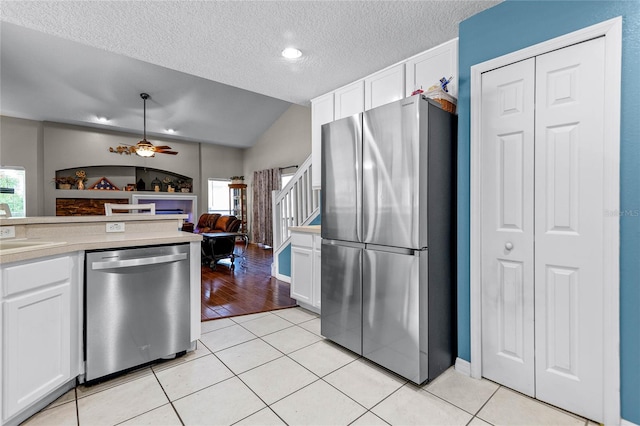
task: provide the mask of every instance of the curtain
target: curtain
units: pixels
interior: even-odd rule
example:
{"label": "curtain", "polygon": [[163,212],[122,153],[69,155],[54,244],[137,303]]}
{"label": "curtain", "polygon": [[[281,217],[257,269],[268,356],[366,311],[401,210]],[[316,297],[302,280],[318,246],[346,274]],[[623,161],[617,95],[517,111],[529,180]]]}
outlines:
{"label": "curtain", "polygon": [[272,191],[279,191],[281,186],[281,176],[279,168],[273,168],[254,172],[253,179],[253,211],[252,234],[252,239],[254,243],[262,244],[272,246],[273,242],[272,203]]}

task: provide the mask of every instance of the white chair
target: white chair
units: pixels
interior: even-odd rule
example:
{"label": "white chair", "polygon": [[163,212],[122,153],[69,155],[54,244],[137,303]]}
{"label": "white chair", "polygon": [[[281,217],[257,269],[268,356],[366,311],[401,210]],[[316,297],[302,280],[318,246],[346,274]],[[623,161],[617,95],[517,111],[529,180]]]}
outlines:
{"label": "white chair", "polygon": [[[108,203],[104,203],[105,211],[105,215],[109,216],[121,214],[140,213],[143,210],[149,210],[148,214],[155,215],[155,203],[141,204],[126,204]],[[114,213],[113,210],[128,210],[128,213]]]}
{"label": "white chair", "polygon": [[9,218],[11,217],[11,211],[7,203],[0,203],[0,217]]}

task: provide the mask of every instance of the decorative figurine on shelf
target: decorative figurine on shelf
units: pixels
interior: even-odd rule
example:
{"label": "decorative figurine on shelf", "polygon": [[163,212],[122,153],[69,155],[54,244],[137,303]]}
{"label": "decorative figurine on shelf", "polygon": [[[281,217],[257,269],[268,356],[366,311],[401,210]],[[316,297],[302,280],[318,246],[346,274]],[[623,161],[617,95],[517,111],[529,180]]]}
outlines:
{"label": "decorative figurine on shelf", "polygon": [[83,190],[85,189],[84,182],[86,179],[87,181],[86,172],[83,170],[77,170],[75,174],[78,179],[77,182],[77,189],[79,190]]}
{"label": "decorative figurine on shelf", "polygon": [[151,183],[151,188],[156,192],[160,192],[162,186],[162,182],[156,177]]}
{"label": "decorative figurine on shelf", "polygon": [[448,92],[448,90],[447,86],[451,81],[453,77],[451,75],[448,80],[446,77],[441,78],[440,81],[440,85],[442,89],[444,92]]}
{"label": "decorative figurine on shelf", "polygon": [[230,179],[232,184],[243,184],[244,178],[244,176],[233,176],[228,179]]}
{"label": "decorative figurine on shelf", "polygon": [[173,185],[174,185],[171,178],[167,176],[162,181],[162,191],[167,192],[174,192],[173,189]]}
{"label": "decorative figurine on shelf", "polygon": [[191,192],[192,184],[187,180],[185,180],[179,179],[177,185],[180,190],[180,192],[187,193]]}
{"label": "decorative figurine on shelf", "polygon": [[72,185],[76,183],[76,178],[72,176],[65,176],[61,177],[57,177],[52,180],[57,184],[57,189],[71,189]]}
{"label": "decorative figurine on shelf", "polygon": [[140,178],[136,184],[136,187],[138,191],[144,191],[146,186],[146,184],[142,178]]}
{"label": "decorative figurine on shelf", "polygon": [[411,94],[411,96],[418,94],[420,94],[424,93],[424,89],[423,91],[422,87],[421,85],[419,89],[415,89]]}

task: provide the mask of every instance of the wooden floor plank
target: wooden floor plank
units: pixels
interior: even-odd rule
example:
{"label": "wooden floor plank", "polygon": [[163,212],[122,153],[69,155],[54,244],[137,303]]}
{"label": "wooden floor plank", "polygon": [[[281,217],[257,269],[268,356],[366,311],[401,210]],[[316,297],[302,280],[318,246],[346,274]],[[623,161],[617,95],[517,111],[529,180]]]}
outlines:
{"label": "wooden floor plank", "polygon": [[[220,260],[214,271],[208,266],[202,266],[201,307],[201,317],[202,321],[227,317],[268,311],[296,306],[296,300],[289,297],[290,287],[288,283],[278,280],[271,276],[271,265],[273,257],[273,249],[265,249],[253,244],[249,244],[246,254],[246,267],[242,266],[241,259],[235,258],[235,269],[231,270],[229,260]],[[236,254],[242,250],[242,243],[236,246]]]}

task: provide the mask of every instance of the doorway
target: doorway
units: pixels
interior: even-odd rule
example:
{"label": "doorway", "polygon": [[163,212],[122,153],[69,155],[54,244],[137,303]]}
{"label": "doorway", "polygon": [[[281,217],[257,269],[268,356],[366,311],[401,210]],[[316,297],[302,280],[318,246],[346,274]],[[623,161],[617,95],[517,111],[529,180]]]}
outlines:
{"label": "doorway", "polygon": [[[608,22],[472,67],[472,84],[471,351],[471,372],[474,377],[486,377],[557,406],[600,421],[619,421],[618,289],[618,221],[606,218],[604,213],[619,207],[619,141],[620,19]],[[585,132],[592,135],[599,131],[605,138],[594,138],[594,147],[585,149],[575,136],[584,130],[585,124],[594,128]],[[576,82],[583,79],[585,69],[594,71],[597,82],[586,84],[578,95]],[[486,121],[491,108],[500,111],[502,125]],[[579,71],[571,57],[575,52],[590,64]],[[582,111],[566,115],[558,122],[559,114],[582,102]],[[602,56],[594,60],[598,49]]]}

